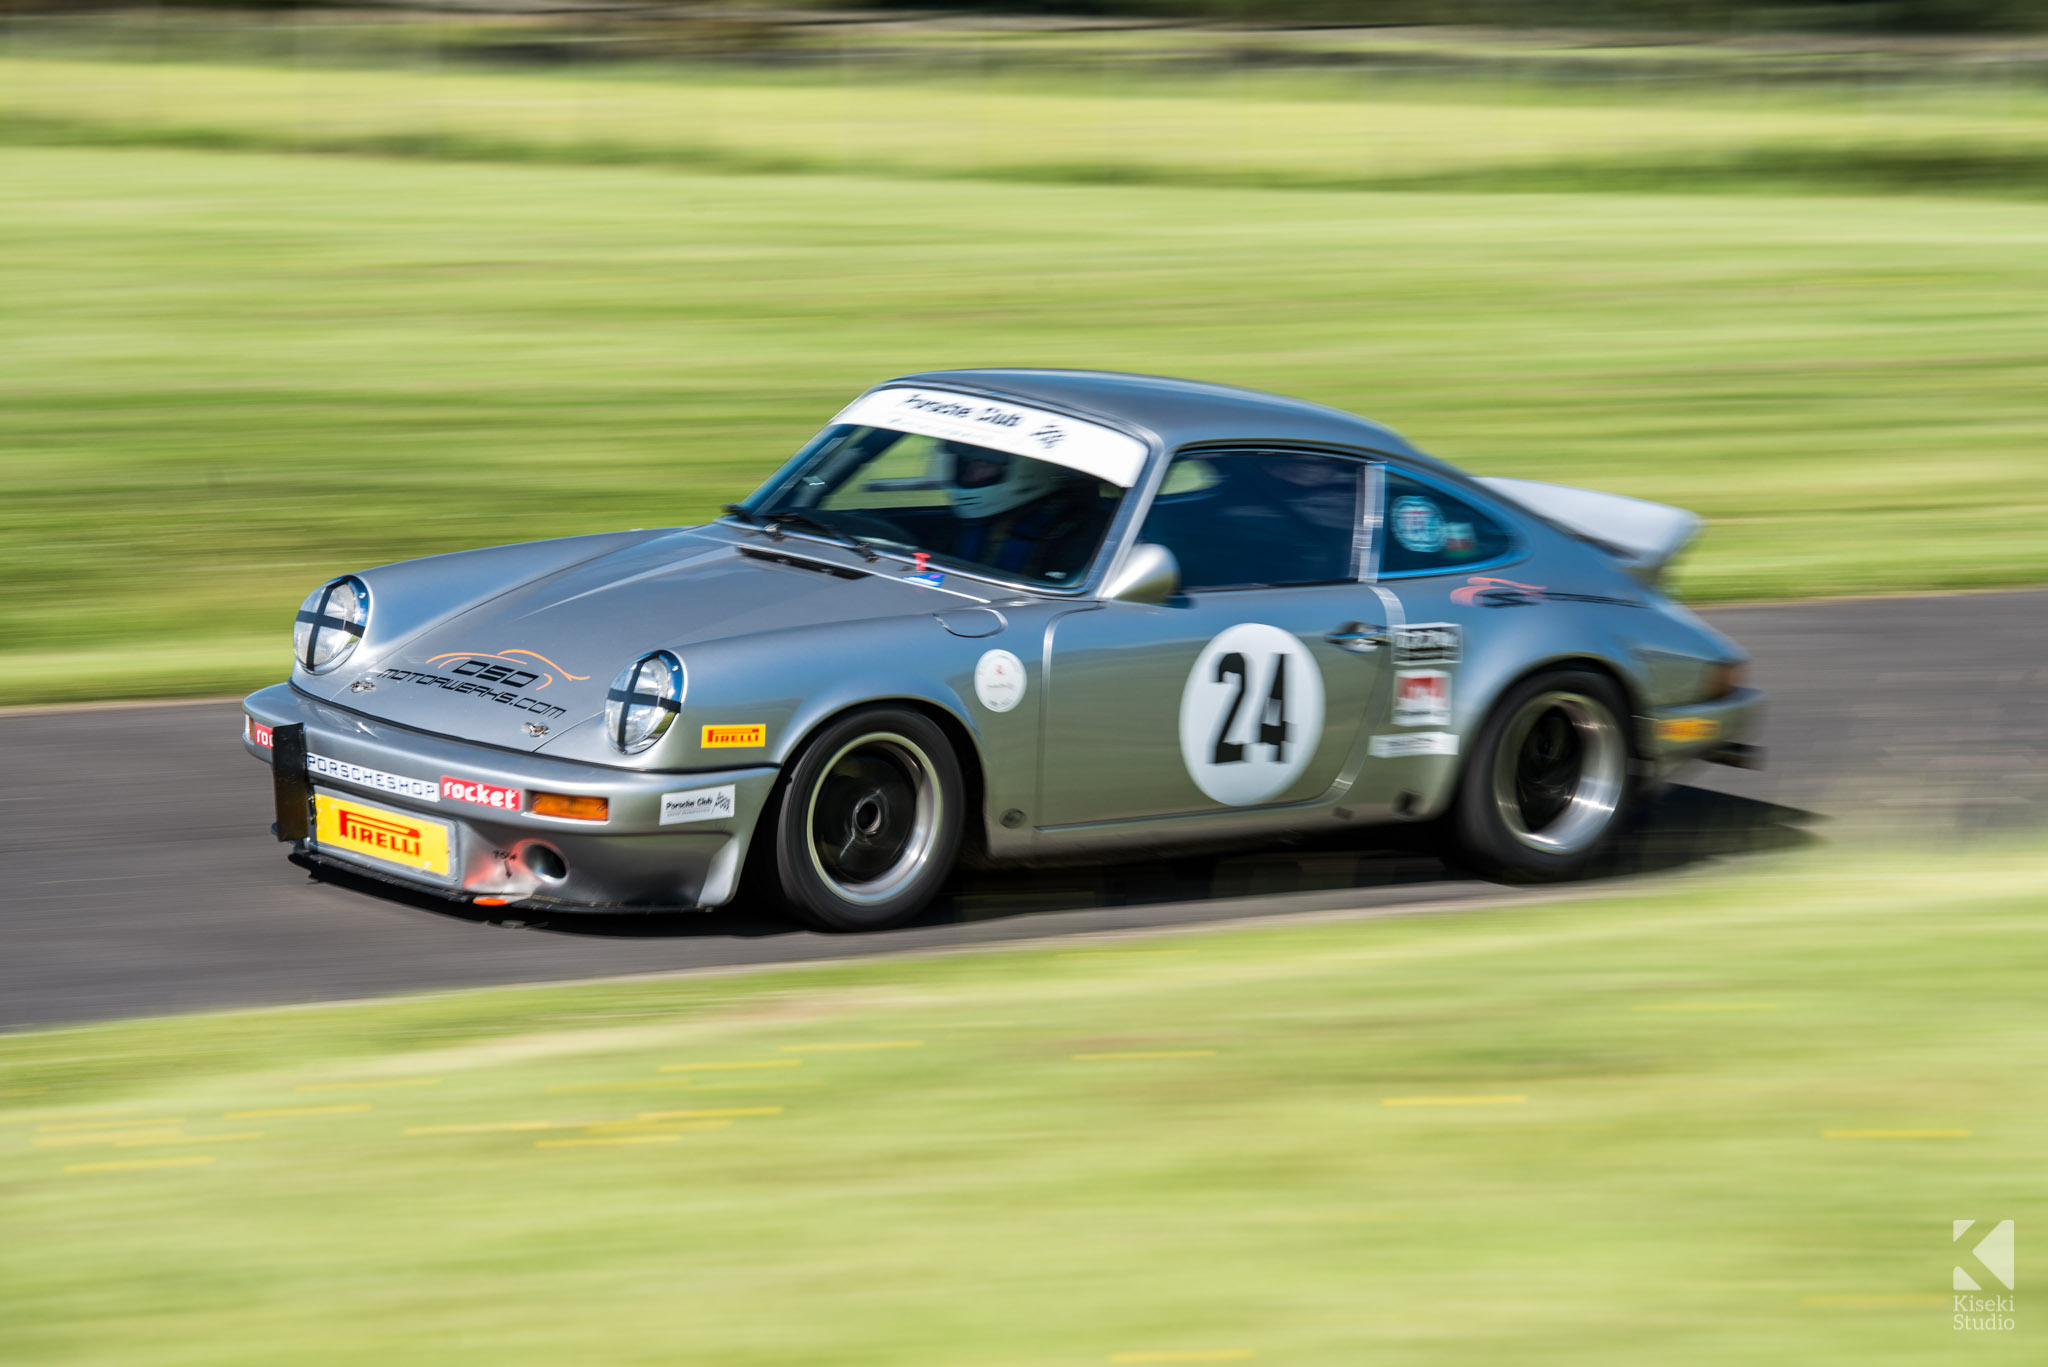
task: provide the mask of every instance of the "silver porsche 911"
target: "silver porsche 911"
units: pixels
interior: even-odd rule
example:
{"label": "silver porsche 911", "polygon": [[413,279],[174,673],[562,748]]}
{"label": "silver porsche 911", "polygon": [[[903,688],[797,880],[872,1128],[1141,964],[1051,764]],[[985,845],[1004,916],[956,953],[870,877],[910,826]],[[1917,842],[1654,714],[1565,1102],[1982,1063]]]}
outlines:
{"label": "silver porsche 911", "polygon": [[917,914],[964,856],[995,865],[1128,855],[1372,823],[1426,823],[1475,868],[1511,880],[1568,877],[1600,856],[1644,794],[1692,759],[1752,766],[1761,695],[1742,684],[1743,652],[1660,591],[1660,573],[1698,527],[1691,513],[1609,494],[1457,472],[1375,423],[1315,404],[1209,384],[1105,373],[1021,369],[933,372],[888,381],[859,396],[750,497],[707,526],[607,533],[449,554],[344,575],[314,590],[297,615],[292,678],[246,699],[245,746],[272,765],[279,835],[300,857],[491,907],[675,910],[770,896],[815,925],[844,931],[892,926]]}

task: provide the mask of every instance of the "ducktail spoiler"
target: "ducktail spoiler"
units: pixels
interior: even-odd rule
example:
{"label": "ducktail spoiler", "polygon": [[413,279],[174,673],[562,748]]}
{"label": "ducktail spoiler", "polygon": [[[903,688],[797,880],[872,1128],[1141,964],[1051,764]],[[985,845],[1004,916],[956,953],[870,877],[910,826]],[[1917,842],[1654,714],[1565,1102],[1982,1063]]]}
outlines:
{"label": "ducktail spoiler", "polygon": [[1613,556],[1636,578],[1646,584],[1655,584],[1673,559],[1696,537],[1703,520],[1687,510],[1605,492],[1514,478],[1480,477],[1477,482]]}

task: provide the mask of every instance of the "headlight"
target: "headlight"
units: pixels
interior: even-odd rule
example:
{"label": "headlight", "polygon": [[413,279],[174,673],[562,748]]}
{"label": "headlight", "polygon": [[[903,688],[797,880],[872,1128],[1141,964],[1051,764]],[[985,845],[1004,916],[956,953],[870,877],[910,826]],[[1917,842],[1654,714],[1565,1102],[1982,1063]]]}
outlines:
{"label": "headlight", "polygon": [[625,753],[637,753],[654,744],[670,728],[680,710],[687,680],[682,662],[669,651],[657,651],[644,656],[621,671],[612,682],[606,705],[606,732],[614,747]]}
{"label": "headlight", "polygon": [[343,663],[364,633],[370,605],[368,588],[361,580],[349,575],[331,582],[309,594],[298,612],[294,632],[294,653],[298,664],[313,674],[325,673]]}

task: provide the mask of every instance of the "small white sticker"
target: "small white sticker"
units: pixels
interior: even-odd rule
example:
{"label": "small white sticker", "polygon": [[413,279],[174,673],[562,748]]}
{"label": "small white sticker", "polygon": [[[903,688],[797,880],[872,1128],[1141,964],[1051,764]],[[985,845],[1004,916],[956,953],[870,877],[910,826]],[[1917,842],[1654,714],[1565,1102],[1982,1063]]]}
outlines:
{"label": "small white sticker", "polygon": [[439,803],[441,786],[436,782],[396,775],[309,752],[307,759],[308,775],[356,785],[421,801]]}
{"label": "small white sticker", "polygon": [[734,814],[736,803],[736,785],[713,787],[661,794],[660,824],[667,825],[730,817]]}
{"label": "small white sticker", "polygon": [[1447,726],[1450,722],[1450,698],[1451,676],[1444,670],[1403,670],[1396,673],[1393,721],[1396,726]]}
{"label": "small white sticker", "polygon": [[1425,732],[1408,734],[1373,736],[1370,741],[1370,754],[1376,758],[1386,758],[1437,755],[1455,756],[1458,752],[1458,736],[1453,732]]}
{"label": "small white sticker", "polygon": [[1289,788],[1307,768],[1319,745],[1324,721],[1324,692],[1318,664],[1295,634],[1267,624],[1245,623],[1230,627],[1208,641],[1186,679],[1180,710],[1180,738],[1184,764],[1199,790],[1218,804],[1244,806],[1271,800]]}
{"label": "small white sticker", "polygon": [[1437,504],[1426,498],[1409,496],[1396,499],[1391,508],[1391,522],[1395,537],[1404,548],[1417,554],[1433,554],[1443,549],[1446,537],[1446,524]]}
{"label": "small white sticker", "polygon": [[1393,627],[1394,662],[1397,666],[1425,664],[1455,664],[1460,661],[1462,636],[1459,624],[1439,622]]}
{"label": "small white sticker", "polygon": [[1019,704],[1025,693],[1027,681],[1023,664],[1017,656],[1005,650],[989,650],[981,656],[974,673],[974,685],[977,699],[991,712],[1004,713],[1011,711]]}

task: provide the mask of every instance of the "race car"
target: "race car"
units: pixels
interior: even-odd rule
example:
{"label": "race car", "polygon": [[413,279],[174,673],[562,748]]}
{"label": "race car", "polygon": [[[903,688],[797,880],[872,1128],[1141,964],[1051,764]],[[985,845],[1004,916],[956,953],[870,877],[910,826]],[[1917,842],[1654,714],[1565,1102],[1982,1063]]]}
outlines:
{"label": "race car", "polygon": [[836,932],[892,927],[918,915],[964,857],[989,865],[1100,860],[1392,822],[1417,826],[1483,874],[1515,880],[1570,878],[1602,857],[1643,795],[1694,759],[1754,766],[1762,696],[1743,682],[1745,654],[1664,592],[1660,577],[1700,524],[1689,512],[1611,494],[1461,473],[1373,422],[1321,405],[1222,385],[1073,370],[985,369],[908,374],[860,394],[749,497],[706,525],[605,533],[439,555],[338,576],[312,591],[296,616],[292,677],[246,698],[245,747],[272,766],[277,835],[299,859],[511,911],[707,909],[758,897]]}

